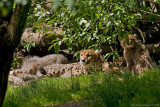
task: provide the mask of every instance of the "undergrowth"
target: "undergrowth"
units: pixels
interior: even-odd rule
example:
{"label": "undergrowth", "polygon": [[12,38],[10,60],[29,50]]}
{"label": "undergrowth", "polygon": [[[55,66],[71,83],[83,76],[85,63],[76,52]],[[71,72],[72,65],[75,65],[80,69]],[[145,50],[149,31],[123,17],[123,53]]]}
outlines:
{"label": "undergrowth", "polygon": [[141,75],[131,76],[131,74],[129,71],[125,71],[125,75],[119,75],[113,74],[111,73],[107,74],[100,72],[96,72],[92,74],[88,75],[83,75],[75,77],[69,78],[46,78],[36,82],[33,82],[29,85],[22,86],[18,87],[14,87],[11,85],[9,85],[4,102],[3,107],[26,107],[52,105],[59,105],[65,102],[76,101],[81,102],[85,102],[86,105],[89,106],[103,107],[108,106],[160,106],[160,69],[156,68],[158,69],[153,69],[146,72]]}

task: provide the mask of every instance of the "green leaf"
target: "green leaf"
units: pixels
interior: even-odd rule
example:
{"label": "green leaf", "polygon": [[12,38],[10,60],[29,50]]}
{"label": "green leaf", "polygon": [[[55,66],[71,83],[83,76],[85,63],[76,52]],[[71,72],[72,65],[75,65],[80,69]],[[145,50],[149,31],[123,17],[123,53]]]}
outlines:
{"label": "green leaf", "polygon": [[48,49],[48,51],[50,51],[54,45],[51,45]]}
{"label": "green leaf", "polygon": [[91,16],[91,21],[93,22],[95,19],[95,14],[94,12]]}
{"label": "green leaf", "polygon": [[102,27],[102,19],[101,19],[98,25],[99,29],[103,28]]}
{"label": "green leaf", "polygon": [[154,21],[156,19],[155,16],[150,15],[148,18],[149,21]]}
{"label": "green leaf", "polygon": [[51,37],[55,34],[53,33],[49,33],[47,36],[47,38]]}
{"label": "green leaf", "polygon": [[129,37],[126,33],[125,38],[126,41],[128,45],[129,43]]}
{"label": "green leaf", "polygon": [[102,14],[98,13],[94,15],[96,16],[97,20],[101,15]]}
{"label": "green leaf", "polygon": [[82,25],[83,23],[86,24],[87,22],[83,17],[79,23],[79,25]]}
{"label": "green leaf", "polygon": [[31,48],[31,47],[35,47],[35,43],[32,41],[28,41],[30,42],[23,40],[22,43],[23,41],[23,45],[24,49],[26,49],[29,53]]}
{"label": "green leaf", "polygon": [[90,49],[96,46],[94,44],[88,47],[88,49]]}
{"label": "green leaf", "polygon": [[119,44],[115,41],[111,41],[111,44]]}
{"label": "green leaf", "polygon": [[60,49],[60,44],[59,46],[58,42],[54,44],[54,49],[56,54],[58,54]]}
{"label": "green leaf", "polygon": [[125,31],[120,31],[120,32],[118,36],[121,41],[122,39],[124,36],[124,34],[125,36],[127,32]]}
{"label": "green leaf", "polygon": [[106,62],[108,60],[111,55],[113,55],[113,53],[107,53],[104,57],[106,58]]}
{"label": "green leaf", "polygon": [[107,22],[107,25],[105,26],[109,27],[111,25],[111,21]]}
{"label": "green leaf", "polygon": [[21,41],[25,44],[28,42],[25,40]]}
{"label": "green leaf", "polygon": [[27,47],[26,48],[28,52],[30,52],[31,46],[27,44]]}
{"label": "green leaf", "polygon": [[59,40],[52,40],[51,43],[57,42]]}
{"label": "green leaf", "polygon": [[108,33],[109,29],[109,27],[105,27],[104,30],[104,34],[106,35]]}
{"label": "green leaf", "polygon": [[80,52],[81,51],[78,51],[74,53],[73,58],[79,56]]}
{"label": "green leaf", "polygon": [[32,41],[30,42],[29,42],[32,47],[35,47],[35,43]]}
{"label": "green leaf", "polygon": [[113,60],[115,60],[119,58],[119,55],[116,51],[113,55]]}

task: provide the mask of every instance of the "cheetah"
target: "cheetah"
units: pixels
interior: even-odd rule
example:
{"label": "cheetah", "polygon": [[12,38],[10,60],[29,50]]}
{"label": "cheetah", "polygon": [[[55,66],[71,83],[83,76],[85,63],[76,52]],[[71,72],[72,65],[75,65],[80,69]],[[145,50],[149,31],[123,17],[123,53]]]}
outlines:
{"label": "cheetah", "polygon": [[127,44],[126,39],[124,36],[120,42],[121,45],[124,50],[123,53],[125,60],[126,60],[127,68],[132,71],[132,75],[134,75],[134,73],[139,74],[140,74],[144,71],[154,67],[155,65],[149,54],[149,52],[145,46],[145,45],[140,42],[142,41],[138,41],[134,35],[128,35],[129,37],[129,44]]}
{"label": "cheetah", "polygon": [[[24,83],[24,82],[32,80],[32,79],[37,80],[43,77],[60,77],[65,78],[73,76],[78,76],[76,75],[91,73],[91,72],[96,70],[97,71],[101,69],[103,70],[104,69],[106,70],[108,66],[108,65],[106,62],[104,68],[102,66],[104,65],[104,61],[101,56],[102,50],[97,51],[90,49],[86,49],[88,50],[82,50],[80,53],[80,61],[75,63],[65,64],[54,64],[41,67],[41,72],[37,72],[37,74],[32,73],[32,72],[25,73],[24,74],[22,70],[17,70],[18,74],[14,74],[14,72],[13,71],[11,75],[10,73],[9,81],[14,84],[15,83],[19,85],[20,84]],[[38,79],[37,75],[41,75],[41,74],[42,71],[46,73],[42,76],[40,76]],[[15,78],[12,77],[14,76]],[[34,64],[34,61],[33,62]]]}
{"label": "cheetah", "polygon": [[22,66],[20,69],[15,69],[17,70],[10,71],[9,78],[9,82],[10,82],[14,84],[20,84],[24,82],[25,81],[32,79],[38,80],[40,78],[44,75],[45,75],[45,73],[43,69],[41,69],[45,66],[46,66],[54,64],[64,64],[68,63],[68,61],[66,57],[60,54],[49,54],[51,55],[47,55],[43,57],[33,56],[34,57],[30,56],[26,57],[23,61]]}
{"label": "cheetah", "polygon": [[88,49],[86,50],[82,50],[80,53],[80,61],[75,63],[67,64],[55,64],[43,67],[44,70],[47,74],[47,76],[62,77],[66,78],[67,77],[76,76],[82,74],[91,73],[91,71],[96,70],[98,70],[102,68],[102,65],[103,61],[101,57],[102,50],[96,51],[92,49]]}

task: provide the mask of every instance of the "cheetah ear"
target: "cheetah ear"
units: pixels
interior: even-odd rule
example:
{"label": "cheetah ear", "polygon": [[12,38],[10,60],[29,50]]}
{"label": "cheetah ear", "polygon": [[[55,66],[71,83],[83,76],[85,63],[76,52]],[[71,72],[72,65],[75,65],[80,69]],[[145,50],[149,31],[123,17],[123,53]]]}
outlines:
{"label": "cheetah ear", "polygon": [[102,52],[102,49],[95,51],[95,54],[98,56],[100,56]]}

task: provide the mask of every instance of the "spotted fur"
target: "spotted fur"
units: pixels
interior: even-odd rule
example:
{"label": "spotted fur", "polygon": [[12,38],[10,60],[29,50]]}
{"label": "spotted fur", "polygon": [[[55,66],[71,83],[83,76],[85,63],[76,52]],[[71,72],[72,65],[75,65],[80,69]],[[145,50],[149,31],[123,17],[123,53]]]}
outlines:
{"label": "spotted fur", "polygon": [[22,65],[21,69],[17,69],[17,70],[10,71],[9,79],[9,83],[10,82],[17,85],[29,80],[33,79],[37,80],[42,77],[46,74],[44,70],[42,69],[45,65],[46,66],[54,64],[63,64],[68,63],[68,61],[66,57],[60,54],[50,54],[52,55],[48,55],[43,57],[33,56],[34,57],[29,56],[24,59]]}
{"label": "spotted fur", "polygon": [[83,74],[88,73],[94,70],[98,70],[98,69],[102,68],[102,63],[101,56],[102,50],[100,50],[96,52],[95,50],[89,49],[87,50],[82,50],[80,53],[80,62],[68,64],[54,64],[49,66],[43,67],[48,76],[63,77],[67,77]]}

